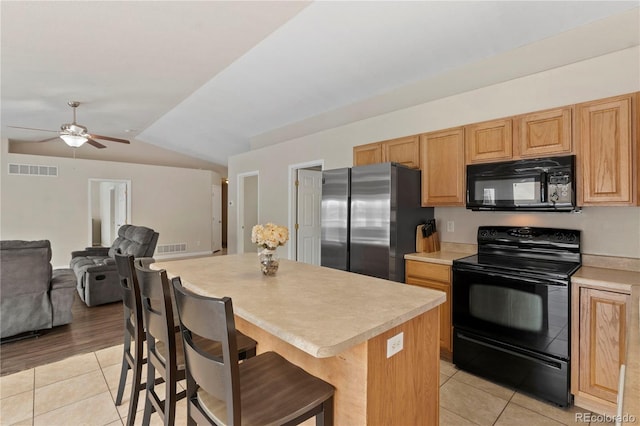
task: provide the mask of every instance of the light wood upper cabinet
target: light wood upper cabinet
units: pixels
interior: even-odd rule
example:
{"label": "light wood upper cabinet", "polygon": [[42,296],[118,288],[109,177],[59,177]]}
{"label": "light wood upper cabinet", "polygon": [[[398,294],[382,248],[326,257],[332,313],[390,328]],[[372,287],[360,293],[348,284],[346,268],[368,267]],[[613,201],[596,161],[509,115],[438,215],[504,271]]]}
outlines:
{"label": "light wood upper cabinet", "polygon": [[372,164],[387,162],[391,162],[398,163],[411,168],[420,169],[419,139],[419,135],[414,135],[363,145],[353,147],[353,162],[354,166],[358,166]]}
{"label": "light wood upper cabinet", "polygon": [[572,351],[572,391],[579,406],[604,414],[615,414],[619,382],[620,367],[625,361],[628,307],[631,299],[630,294],[621,292],[585,287],[576,285],[572,290],[573,310],[572,326],[575,342]]}
{"label": "light wood upper cabinet", "polygon": [[419,135],[414,135],[412,136],[404,137],[381,142],[382,150],[382,162],[390,162],[399,163],[405,166],[416,169],[420,169],[419,140]]}
{"label": "light wood upper cabinet", "polygon": [[373,143],[364,145],[356,146],[353,149],[353,165],[358,166],[381,163],[382,161],[382,147],[380,143]]}
{"label": "light wood upper cabinet", "polygon": [[532,113],[516,117],[513,122],[514,126],[513,142],[514,150],[514,156],[523,158],[538,157],[561,154],[568,154],[572,152],[572,107],[566,107]]}
{"label": "light wood upper cabinet", "polygon": [[456,128],[436,132],[427,133],[420,136],[420,150],[422,169],[422,206],[465,206],[465,168],[464,145],[464,128]]}
{"label": "light wood upper cabinet", "polygon": [[512,120],[510,118],[472,124],[465,127],[466,163],[473,163],[497,161],[502,161],[512,159],[513,155],[512,144]]}
{"label": "light wood upper cabinet", "polygon": [[637,119],[635,100],[637,93],[584,103],[577,105],[577,134],[581,189],[579,204],[586,205],[636,205],[638,198],[638,180],[637,163],[638,147],[637,126],[633,124]]}
{"label": "light wood upper cabinet", "polygon": [[446,293],[446,301],[439,306],[440,314],[440,340],[441,356],[451,360],[452,350],[452,338],[453,334],[452,321],[451,286],[452,278],[452,267],[447,265],[437,264],[412,260],[405,260],[405,283],[420,286],[436,290],[442,291]]}

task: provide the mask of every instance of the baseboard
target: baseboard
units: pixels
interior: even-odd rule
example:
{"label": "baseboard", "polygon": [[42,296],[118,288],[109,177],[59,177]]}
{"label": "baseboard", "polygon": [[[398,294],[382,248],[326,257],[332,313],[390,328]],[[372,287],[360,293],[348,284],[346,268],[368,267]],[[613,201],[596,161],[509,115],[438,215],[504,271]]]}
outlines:
{"label": "baseboard", "polygon": [[190,257],[197,257],[210,256],[214,253],[211,251],[205,251],[201,252],[195,252],[179,253],[159,255],[154,254],[154,259],[159,260],[163,260],[183,258]]}

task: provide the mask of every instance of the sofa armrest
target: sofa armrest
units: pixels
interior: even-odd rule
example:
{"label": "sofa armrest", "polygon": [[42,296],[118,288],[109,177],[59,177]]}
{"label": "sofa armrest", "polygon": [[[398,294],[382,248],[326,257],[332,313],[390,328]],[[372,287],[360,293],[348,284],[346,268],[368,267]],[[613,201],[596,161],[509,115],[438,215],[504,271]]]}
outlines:
{"label": "sofa armrest", "polygon": [[86,267],[85,272],[93,274],[97,273],[115,271],[117,270],[115,262],[111,262],[111,263],[102,264],[90,266]]}
{"label": "sofa armrest", "polygon": [[141,257],[134,260],[139,261],[142,263],[143,267],[148,268],[150,264],[155,263],[155,259],[152,257]]}
{"label": "sofa armrest", "polygon": [[109,248],[107,247],[88,247],[84,250],[78,251],[72,251],[71,256],[73,258],[81,256],[85,257],[88,256],[108,256]]}
{"label": "sofa armrest", "polygon": [[75,289],[77,284],[76,276],[71,269],[56,269],[52,271],[51,289],[54,290],[64,288],[70,288]]}

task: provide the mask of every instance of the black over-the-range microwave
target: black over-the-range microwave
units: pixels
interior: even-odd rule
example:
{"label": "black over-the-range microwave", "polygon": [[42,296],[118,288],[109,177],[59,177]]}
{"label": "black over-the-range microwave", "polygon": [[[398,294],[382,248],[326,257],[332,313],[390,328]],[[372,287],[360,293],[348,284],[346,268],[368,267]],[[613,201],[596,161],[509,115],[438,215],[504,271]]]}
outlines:
{"label": "black over-the-range microwave", "polygon": [[516,210],[533,211],[571,211],[576,210],[575,171],[575,155],[550,157],[491,163],[467,165],[467,177],[466,208],[474,210],[512,211]]}

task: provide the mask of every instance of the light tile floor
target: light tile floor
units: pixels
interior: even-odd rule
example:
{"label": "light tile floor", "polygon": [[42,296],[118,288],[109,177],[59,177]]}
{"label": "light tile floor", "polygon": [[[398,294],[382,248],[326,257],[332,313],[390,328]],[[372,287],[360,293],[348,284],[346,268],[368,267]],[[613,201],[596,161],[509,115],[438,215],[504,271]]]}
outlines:
{"label": "light tile floor", "polygon": [[[123,405],[116,407],[115,403],[122,352],[122,345],[83,355],[75,356],[55,363],[27,370],[0,378],[0,425],[64,426],[69,425],[123,425],[126,421],[130,386],[126,387]],[[490,425],[502,426],[511,425],[586,425],[575,418],[576,414],[588,412],[577,407],[561,409],[456,369],[451,363],[441,360],[440,385],[440,426]],[[177,404],[177,425],[186,425],[186,405],[184,399]],[[135,424],[141,424],[144,396],[144,390],[140,396]],[[161,425],[160,418],[154,413],[151,425]]]}

